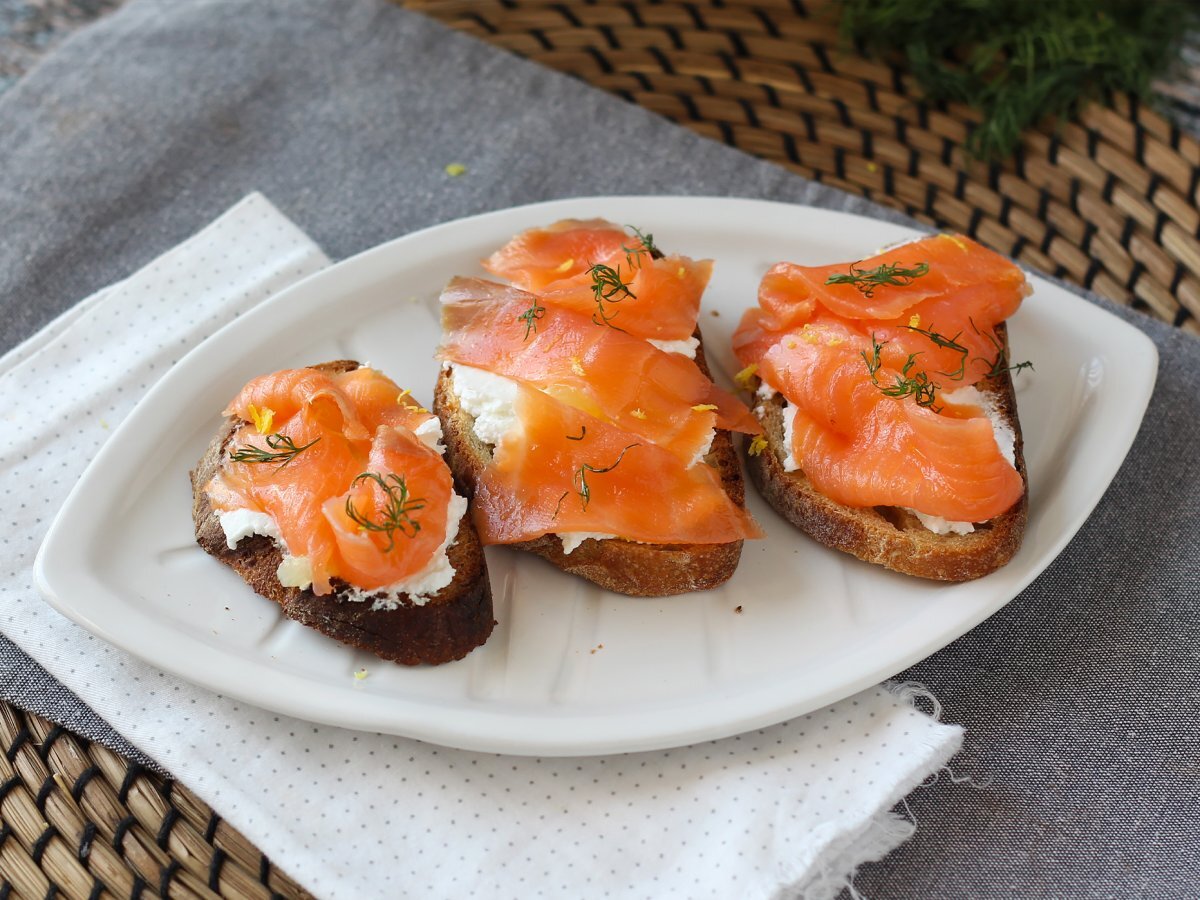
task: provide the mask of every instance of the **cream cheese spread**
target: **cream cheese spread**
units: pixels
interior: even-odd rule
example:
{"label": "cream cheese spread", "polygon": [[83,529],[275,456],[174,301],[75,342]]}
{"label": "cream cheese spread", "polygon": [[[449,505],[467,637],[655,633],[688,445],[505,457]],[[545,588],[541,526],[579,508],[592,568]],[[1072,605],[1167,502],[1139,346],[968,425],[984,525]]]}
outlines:
{"label": "cream cheese spread", "polygon": [[234,550],[243,538],[259,535],[267,536],[273,539],[277,545],[282,543],[282,536],[273,518],[266,513],[245,509],[238,509],[230,511],[217,513],[219,522],[225,534],[228,548]]}
{"label": "cream cheese spread", "polygon": [[794,424],[797,408],[790,403],[784,401],[781,409],[783,422],[785,455],[783,461],[784,471],[790,472],[800,469],[793,452],[793,438]]}
{"label": "cream cheese spread", "polygon": [[556,535],[561,539],[563,554],[568,556],[585,541],[589,539],[596,540],[605,540],[615,538],[616,535],[604,533],[592,532],[573,532],[569,533],[563,533]]}
{"label": "cream cheese spread", "polygon": [[952,534],[966,534],[971,533],[975,530],[973,524],[969,522],[959,522],[946,519],[942,517],[925,514],[913,509],[912,512],[926,529],[938,535]]}
{"label": "cream cheese spread", "polygon": [[435,416],[420,424],[412,433],[425,445],[439,454],[443,454],[445,449],[442,443],[443,435],[440,419]]}
{"label": "cream cheese spread", "polygon": [[505,434],[520,424],[514,407],[519,393],[519,385],[511,379],[482,369],[455,364],[452,370],[453,389],[460,407],[474,418],[473,430],[478,440],[493,446],[497,445]]}
{"label": "cream cheese spread", "polygon": [[[467,509],[467,500],[453,491],[447,505],[447,523],[445,539],[424,567],[408,578],[390,585],[368,590],[349,588],[339,594],[339,598],[353,602],[373,601],[372,609],[393,609],[399,606],[399,596],[406,593],[414,605],[423,605],[434,594],[451,583],[455,572],[449,560],[448,549],[457,537],[461,520]],[[308,589],[312,582],[312,568],[308,557],[290,555],[272,518],[266,514],[245,510],[238,510],[219,515],[231,549],[236,547],[237,540],[255,534],[263,534],[271,537],[284,556],[277,569],[277,576],[282,586]],[[230,526],[226,528],[226,518],[231,519]]]}
{"label": "cream cheese spread", "polygon": [[699,344],[699,340],[693,336],[680,340],[661,340],[647,339],[649,343],[662,351],[681,355],[694,360]]}

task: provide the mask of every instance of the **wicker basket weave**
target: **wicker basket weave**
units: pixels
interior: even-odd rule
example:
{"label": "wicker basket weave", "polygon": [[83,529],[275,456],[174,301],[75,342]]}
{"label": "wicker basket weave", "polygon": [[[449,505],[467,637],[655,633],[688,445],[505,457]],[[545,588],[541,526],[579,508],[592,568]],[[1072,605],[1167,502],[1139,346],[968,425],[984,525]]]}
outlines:
{"label": "wicker basket weave", "polygon": [[186,898],[299,898],[311,896],[275,868],[257,849],[178,782],[162,778],[96,744],[90,743],[39,717],[2,704],[0,710],[0,897],[49,898],[59,893],[69,898],[163,896]]}
{"label": "wicker basket weave", "polygon": [[1005,164],[984,164],[967,156],[962,147],[979,116],[965,107],[922,104],[914,80],[899,68],[839,49],[835,24],[825,8],[798,0],[564,3],[541,0],[408,0],[408,5],[489,42],[610,91],[702,133],[826,183],[898,209],[938,227],[961,231],[1033,268],[1078,283],[1115,302],[1129,304],[1194,333],[1200,333],[1200,144],[1157,114],[1121,96],[1089,108],[1074,122],[1027,132],[1017,155]]}
{"label": "wicker basket weave", "polygon": [[[1018,156],[1003,165],[984,165],[965,156],[962,147],[976,116],[964,108],[923,106],[911,79],[898,68],[839,50],[834,26],[820,11],[797,2],[710,0],[645,4],[633,2],[567,3],[544,0],[408,0],[406,5],[549,67],[572,74],[698,131],[815,179],[897,208],[939,227],[958,229],[1034,268],[1086,286],[1115,301],[1133,305],[1189,331],[1200,334],[1200,145],[1156,114],[1121,97],[1090,108],[1076,121],[1027,133]],[[150,896],[268,898],[309,896],[185,788],[31,714],[0,703],[0,898]]]}

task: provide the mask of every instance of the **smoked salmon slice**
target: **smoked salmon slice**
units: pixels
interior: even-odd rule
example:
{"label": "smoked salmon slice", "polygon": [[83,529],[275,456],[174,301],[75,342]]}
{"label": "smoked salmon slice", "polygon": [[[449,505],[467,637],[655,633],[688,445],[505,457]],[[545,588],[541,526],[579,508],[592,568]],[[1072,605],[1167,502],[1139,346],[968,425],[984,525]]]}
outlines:
{"label": "smoked salmon slice", "polygon": [[[762,534],[748,514],[729,497],[718,468],[704,462],[720,430],[761,434],[761,427],[741,401],[716,386],[690,354],[696,351],[698,304],[711,276],[712,262],[662,254],[650,235],[599,219],[563,221],[522,232],[483,262],[484,268],[512,285],[467,278],[454,278],[441,295],[443,339],[438,358],[458,376],[479,380],[481,370],[503,379],[466,390],[461,396],[489,398],[473,415],[488,416],[492,395],[514,397],[508,429],[499,438],[496,424],[475,417],[476,436],[485,433],[493,455],[474,480],[473,515],[484,543],[522,543],[550,534],[606,535],[657,546],[731,544]],[[715,452],[729,454],[728,436],[721,436]]]}
{"label": "smoked salmon slice", "polygon": [[734,350],[741,363],[786,397],[792,414],[791,449],[796,463],[820,492],[846,506],[900,506],[959,522],[981,522],[1003,513],[1023,496],[1024,480],[1004,454],[984,410],[970,404],[946,402],[945,395],[1011,368],[997,327],[1017,309],[1029,289],[1020,268],[962,235],[940,235],[907,243],[858,262],[811,268],[783,262],[769,269],[760,286],[759,306],[746,312],[733,338]]}
{"label": "smoked salmon slice", "polygon": [[808,268],[785,262],[771,268],[760,284],[759,308],[745,317],[734,338],[734,348],[753,357],[773,342],[773,336],[815,322],[861,324],[860,332],[872,331],[901,361],[911,353],[921,353],[922,368],[970,385],[994,369],[999,349],[995,327],[1014,313],[1029,290],[1022,271],[1002,257],[962,235],[938,235],[899,246],[858,262]]}
{"label": "smoked salmon slice", "polygon": [[565,220],[547,227],[525,231],[483,262],[485,270],[535,294],[547,304],[570,309],[603,324],[641,338],[659,341],[682,341],[694,336],[701,297],[712,274],[711,260],[695,261],[683,256],[661,256],[647,235],[629,234],[620,225],[598,220]]}
{"label": "smoked salmon slice", "polygon": [[757,434],[762,428],[738,398],[714,385],[691,358],[662,351],[648,342],[610,328],[599,327],[588,318],[568,310],[540,306],[538,297],[510,287],[478,279],[454,278],[441,295],[444,339],[438,356],[441,360],[483,369],[521,381],[674,453],[688,465],[706,452],[714,427]]}
{"label": "smoked salmon slice", "polygon": [[264,513],[272,518],[291,557],[305,557],[311,567],[314,594],[330,593],[334,579],[365,590],[391,586],[422,570],[443,544],[448,526],[446,515],[453,488],[452,475],[439,454],[416,437],[412,431],[433,418],[387,377],[369,368],[332,373],[306,367],[273,373],[249,381],[225,411],[243,421],[228,443],[229,459],[205,489],[217,513],[245,510]]}
{"label": "smoked salmon slice", "polygon": [[[780,390],[796,409],[792,429],[792,450],[795,460],[819,492],[845,505],[857,507],[880,505],[906,507],[954,521],[979,522],[998,516],[1017,502],[1024,492],[1024,481],[999,450],[990,422],[980,414],[966,418],[941,415],[909,398],[902,400],[888,397],[864,374],[863,352],[869,352],[867,341],[846,342],[835,347],[801,340],[777,343],[763,356],[759,370],[765,380]],[[889,384],[902,373],[885,365],[875,372],[881,383]]]}
{"label": "smoked salmon slice", "polygon": [[684,467],[673,453],[536,390],[522,385],[516,402],[520,424],[509,430],[495,447],[493,459],[478,481],[472,509],[476,526],[486,544],[518,543],[550,533],[586,532],[618,535],[629,540],[662,544],[664,535],[671,535],[670,544],[716,544],[763,536],[751,517],[728,497],[716,470],[703,464]]}
{"label": "smoked salmon slice", "polygon": [[1002,318],[1012,314],[1026,292],[1024,276],[1012,263],[966,236],[942,234],[899,245],[860,261],[807,268],[786,262],[776,265],[763,280],[761,303],[770,312],[812,302],[845,319],[894,320],[925,300],[951,297],[967,291],[974,296],[971,305],[983,297],[995,297],[1006,310]]}
{"label": "smoked salmon slice", "polygon": [[519,234],[482,262],[485,270],[532,292],[541,292],[555,282],[572,279],[585,274],[595,264],[614,266],[631,261],[625,259],[628,254],[648,251],[643,241],[632,235],[619,225],[599,218],[587,220],[565,219],[543,228],[533,228]]}

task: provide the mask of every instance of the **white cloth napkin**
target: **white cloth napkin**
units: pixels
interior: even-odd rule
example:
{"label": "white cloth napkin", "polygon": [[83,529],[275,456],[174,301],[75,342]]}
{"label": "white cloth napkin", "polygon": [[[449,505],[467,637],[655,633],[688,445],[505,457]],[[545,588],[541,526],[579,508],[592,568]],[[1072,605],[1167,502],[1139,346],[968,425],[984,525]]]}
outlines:
{"label": "white cloth napkin", "polygon": [[668,751],[579,759],[531,759],[458,751],[407,739],[314,725],[263,711],[182,682],[94,638],[47,607],[34,590],[30,566],[50,519],[92,455],[150,385],[182,355],[216,329],[283,287],[329,263],[320,250],[261,195],[249,196],[200,233],[131,277],[82,302],[0,361],[0,396],[4,396],[0,490],[4,494],[6,540],[0,544],[0,628],[137,746],[179,777],[310,891],[328,897],[834,897],[863,861],[881,858],[916,828],[890,810],[958,750],[963,733],[913,708],[913,689],[883,685],[798,719],[736,737]]}

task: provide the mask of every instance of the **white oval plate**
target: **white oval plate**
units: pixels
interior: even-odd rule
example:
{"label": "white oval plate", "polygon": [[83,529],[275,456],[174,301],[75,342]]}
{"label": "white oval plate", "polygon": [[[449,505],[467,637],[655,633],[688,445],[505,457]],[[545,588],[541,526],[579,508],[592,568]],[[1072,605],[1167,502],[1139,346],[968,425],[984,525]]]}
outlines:
{"label": "white oval plate", "polygon": [[[1155,380],[1158,356],[1148,337],[1104,311],[1041,279],[1009,327],[1016,360],[1032,359],[1037,370],[1017,378],[1032,497],[1025,545],[1007,567],[974,583],[943,585],[900,576],[817,546],[776,515],[749,489],[749,506],[769,536],[746,544],[740,568],[728,584],[712,591],[665,599],[632,599],[609,593],[504,547],[487,550],[499,626],[487,644],[456,664],[411,669],[382,662],[293,623],[194,543],[188,474],[219,424],[219,411],[249,377],[278,368],[344,357],[371,363],[428,401],[435,380],[439,290],[451,275],[481,273],[477,261],[523,229],[567,217],[602,217],[635,224],[669,250],[717,260],[700,321],[717,379],[728,386],[733,364],[729,339],[767,267],[782,258],[810,265],[857,258],[915,233],[902,227],[837,212],[754,200],[678,197],[607,197],[536,204],[452,222],[389,242],[312,276],[244,315],[187,355],[149,392],[94,460],[51,527],[35,566],[39,587],[56,609],[106,640],[171,673],[230,696],[311,721],[404,735],[455,747],[526,755],[583,755],[664,748],[735,734],[810,711],[878,682],[941,648],[1007,603],[1060,553],[1104,493],[1135,436]],[[359,683],[352,674],[362,666],[370,675]]]}

